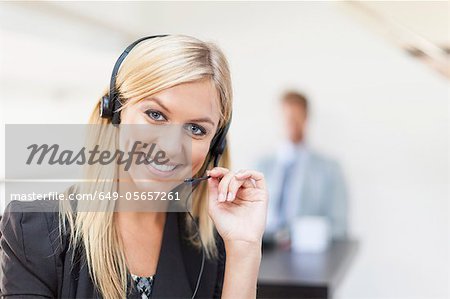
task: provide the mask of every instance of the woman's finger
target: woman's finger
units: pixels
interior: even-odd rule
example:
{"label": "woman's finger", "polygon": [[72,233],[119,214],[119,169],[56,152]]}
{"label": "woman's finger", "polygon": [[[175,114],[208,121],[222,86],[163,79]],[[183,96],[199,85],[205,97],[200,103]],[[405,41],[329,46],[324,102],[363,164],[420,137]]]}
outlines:
{"label": "woman's finger", "polygon": [[246,179],[237,179],[236,175],[233,175],[228,186],[227,202],[228,201],[232,201],[234,200],[239,189],[246,181]]}
{"label": "woman's finger", "polygon": [[224,175],[226,176],[223,176],[219,183],[219,190],[218,201],[221,202],[225,202],[227,199],[228,191],[228,187],[230,182],[234,176],[234,173],[230,171],[229,172]]}
{"label": "woman's finger", "polygon": [[254,188],[243,188],[239,189],[234,200],[235,203],[253,202],[260,201],[267,197],[267,193],[265,190]]}
{"label": "woman's finger", "polygon": [[212,177],[207,180],[208,182],[208,190],[210,206],[214,206],[213,205],[212,201],[217,201],[219,194],[219,186],[220,178],[221,178],[229,172],[229,170],[225,168],[220,167],[216,167],[212,169],[207,171],[206,174]]}
{"label": "woman's finger", "polygon": [[211,208],[214,204],[213,201],[216,201],[218,197],[218,193],[219,179],[212,177],[211,178],[207,180],[208,186],[208,190],[209,204]]}
{"label": "woman's finger", "polygon": [[208,175],[214,178],[221,178],[225,176],[230,170],[222,167],[216,167],[212,169],[207,171],[207,175]]}
{"label": "woman's finger", "polygon": [[237,179],[248,179],[250,178],[254,180],[256,188],[265,190],[266,189],[266,185],[264,175],[260,172],[253,170],[246,170],[242,172],[236,174]]}
{"label": "woman's finger", "polygon": [[[224,202],[226,199],[227,191],[226,193],[227,184],[226,184],[228,180],[224,178],[230,173],[230,170],[226,168],[220,167],[216,167],[206,172],[208,173],[206,174],[212,177],[207,181],[211,181],[216,183],[214,184],[217,184],[217,189],[215,190],[211,190],[211,192],[210,197],[215,200],[217,200],[220,202]],[[211,184],[211,188],[215,185]]]}

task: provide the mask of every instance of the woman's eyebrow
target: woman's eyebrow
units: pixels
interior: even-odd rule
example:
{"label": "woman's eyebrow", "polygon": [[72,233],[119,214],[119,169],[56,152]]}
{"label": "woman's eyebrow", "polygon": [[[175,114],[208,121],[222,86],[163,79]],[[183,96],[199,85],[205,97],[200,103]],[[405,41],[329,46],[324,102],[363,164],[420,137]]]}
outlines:
{"label": "woman's eyebrow", "polygon": [[152,101],[159,105],[160,106],[165,110],[170,113],[170,110],[162,103],[160,99],[155,97],[152,97],[147,99],[148,101]]}
{"label": "woman's eyebrow", "polygon": [[193,119],[189,121],[194,122],[198,122],[200,123],[205,122],[209,123],[213,126],[216,124],[208,117],[204,117],[206,118]]}
{"label": "woman's eyebrow", "polygon": [[[155,97],[151,97],[145,100],[156,102],[155,103],[157,104],[163,108],[165,110],[170,113],[170,111],[162,102],[159,98]],[[192,122],[197,122],[202,123],[204,122],[209,123],[213,126],[215,126],[215,124],[212,120],[212,119],[208,117],[204,117],[204,118],[193,119],[189,121]]]}

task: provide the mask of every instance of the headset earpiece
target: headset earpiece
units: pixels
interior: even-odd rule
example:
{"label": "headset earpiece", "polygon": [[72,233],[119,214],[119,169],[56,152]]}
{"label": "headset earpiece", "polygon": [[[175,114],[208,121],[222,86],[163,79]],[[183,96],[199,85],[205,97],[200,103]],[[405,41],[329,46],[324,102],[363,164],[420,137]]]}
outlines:
{"label": "headset earpiece", "polygon": [[111,77],[110,82],[110,88],[109,94],[102,97],[100,108],[100,117],[110,119],[113,125],[119,125],[121,121],[120,115],[120,111],[121,103],[118,97],[118,93],[116,90],[116,77],[122,63],[133,48],[142,41],[154,38],[169,36],[165,34],[163,35],[157,35],[144,37],[137,40],[128,46],[122,53],[119,57],[114,66]]}
{"label": "headset earpiece", "polygon": [[121,122],[121,115],[119,110],[122,106],[120,99],[116,99],[114,102],[114,105],[112,118],[111,120],[112,124],[116,126],[120,124]]}
{"label": "headset earpiece", "polygon": [[103,118],[112,118],[113,114],[113,103],[110,99],[108,95],[106,95],[102,97],[100,105],[100,116]]}
{"label": "headset earpiece", "polygon": [[226,138],[231,122],[231,115],[230,118],[227,123],[216,135],[213,139],[210,146],[211,158],[214,162],[214,167],[217,167],[221,156],[222,156],[225,150],[227,143]]}
{"label": "headset earpiece", "polygon": [[100,107],[100,116],[103,118],[111,119],[111,123],[114,125],[119,125],[121,121],[119,112],[115,112],[121,107],[121,104],[119,100],[111,100],[111,98],[107,95],[106,95],[102,97]]}

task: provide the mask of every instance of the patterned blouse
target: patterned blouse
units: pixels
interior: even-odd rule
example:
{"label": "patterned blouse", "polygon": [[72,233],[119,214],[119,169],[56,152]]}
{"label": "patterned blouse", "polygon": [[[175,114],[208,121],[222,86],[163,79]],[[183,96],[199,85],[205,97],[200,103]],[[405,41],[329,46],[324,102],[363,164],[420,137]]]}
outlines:
{"label": "patterned blouse", "polygon": [[139,276],[132,274],[131,275],[136,285],[138,291],[142,299],[147,299],[151,298],[151,294],[154,280],[154,276],[144,277]]}

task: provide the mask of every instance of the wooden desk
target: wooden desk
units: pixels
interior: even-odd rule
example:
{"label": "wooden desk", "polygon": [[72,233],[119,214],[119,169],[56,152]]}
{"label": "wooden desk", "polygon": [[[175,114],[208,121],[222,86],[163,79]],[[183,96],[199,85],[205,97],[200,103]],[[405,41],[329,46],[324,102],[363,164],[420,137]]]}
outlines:
{"label": "wooden desk", "polygon": [[343,277],[357,251],[358,245],[357,241],[352,241],[337,241],[332,243],[330,247],[326,252],[314,254],[308,253],[296,253],[291,251],[273,250],[264,250],[263,254],[258,281],[258,298],[332,298],[332,293]]}

